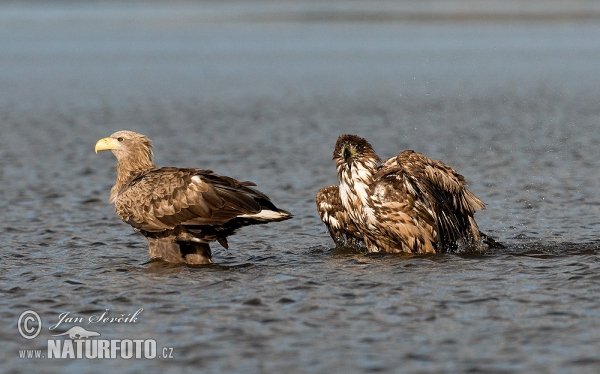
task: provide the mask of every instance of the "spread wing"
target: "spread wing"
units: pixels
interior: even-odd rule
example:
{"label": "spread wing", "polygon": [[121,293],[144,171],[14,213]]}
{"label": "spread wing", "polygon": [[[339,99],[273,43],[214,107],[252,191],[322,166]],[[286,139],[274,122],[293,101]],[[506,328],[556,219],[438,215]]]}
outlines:
{"label": "spread wing", "polygon": [[[122,188],[115,202],[115,209],[119,217],[136,228],[150,232],[156,232],[173,228],[178,225],[188,225],[192,226],[207,225],[211,226],[220,225],[238,217],[242,217],[247,220],[255,219],[259,221],[264,218],[269,221],[289,218],[289,213],[278,209],[273,205],[267,196],[248,186],[255,185],[250,182],[240,182],[234,179],[218,175],[209,170],[171,168],[165,167],[152,169],[139,175],[128,184]],[[271,213],[266,215],[263,211]]]}
{"label": "spread wing", "polygon": [[459,240],[470,236],[475,240],[479,240],[479,230],[473,218],[474,212],[485,207],[483,202],[467,189],[464,177],[448,166],[438,161],[432,160],[421,154],[411,151],[403,151],[397,157],[387,160],[381,167],[375,177],[376,183],[374,191],[381,206],[397,213],[396,219],[407,223],[406,227],[410,226],[407,219],[402,216],[402,212],[409,214],[420,219],[419,225],[423,226],[435,242],[439,241],[443,248],[449,245],[453,245]]}
{"label": "spread wing", "polygon": [[338,186],[328,186],[320,189],[316,196],[317,210],[321,219],[326,226],[330,235],[336,244],[340,246],[347,244],[359,244],[363,239],[357,228],[343,207],[340,199]]}

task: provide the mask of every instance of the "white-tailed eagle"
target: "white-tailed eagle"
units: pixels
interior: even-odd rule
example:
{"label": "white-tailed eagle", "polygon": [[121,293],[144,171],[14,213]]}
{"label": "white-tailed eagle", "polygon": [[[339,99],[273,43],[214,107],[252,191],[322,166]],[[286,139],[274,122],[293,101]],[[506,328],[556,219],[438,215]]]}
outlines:
{"label": "white-tailed eagle", "polygon": [[432,160],[421,154],[410,150],[404,151],[383,163],[366,140],[354,135],[343,135],[338,138],[333,155],[339,177],[339,185],[322,188],[317,195],[317,210],[337,245],[346,243],[351,239],[352,243],[363,240],[369,252],[379,252],[438,253],[463,249],[480,250],[488,246],[496,247],[501,245],[480,232],[474,218],[475,211],[486,208],[484,203],[466,188],[466,180],[452,168],[439,161]]}
{"label": "white-tailed eagle", "polygon": [[192,168],[156,167],[153,162],[152,142],[145,136],[131,131],[118,131],[109,137],[101,139],[95,144],[95,151],[111,150],[117,159],[117,172],[116,183],[111,189],[109,202],[115,204],[115,210],[120,219],[129,224],[148,239],[151,259],[161,259],[168,262],[198,264],[211,263],[212,255],[209,242],[218,241],[223,247],[228,248],[227,237],[243,226],[285,220],[293,217],[289,212],[277,208],[266,195],[250,187],[256,185],[251,182],[240,182],[232,178],[218,175],[211,171]]}

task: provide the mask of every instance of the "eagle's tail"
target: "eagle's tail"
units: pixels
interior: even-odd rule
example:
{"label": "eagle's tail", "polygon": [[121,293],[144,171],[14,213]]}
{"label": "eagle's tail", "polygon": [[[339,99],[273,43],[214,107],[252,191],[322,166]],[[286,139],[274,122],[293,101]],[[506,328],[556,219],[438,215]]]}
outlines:
{"label": "eagle's tail", "polygon": [[264,209],[259,212],[254,214],[246,214],[238,216],[237,218],[244,218],[254,220],[258,223],[276,222],[286,220],[291,218],[294,216],[290,212],[283,210],[279,209],[275,210],[269,209]]}

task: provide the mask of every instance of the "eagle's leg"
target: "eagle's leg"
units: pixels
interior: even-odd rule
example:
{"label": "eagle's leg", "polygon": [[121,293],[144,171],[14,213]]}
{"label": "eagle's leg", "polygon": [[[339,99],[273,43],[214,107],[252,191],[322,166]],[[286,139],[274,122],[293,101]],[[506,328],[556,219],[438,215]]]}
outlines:
{"label": "eagle's leg", "polygon": [[184,262],[190,264],[207,264],[211,263],[212,254],[208,243],[195,242],[189,241],[174,241],[173,238],[157,238],[147,237],[149,244],[150,259],[158,259],[172,263],[179,263]]}
{"label": "eagle's leg", "polygon": [[157,238],[147,237],[149,244],[149,253],[151,259],[160,259],[167,262],[175,263],[179,263],[184,262],[180,249],[180,245],[171,238]]}
{"label": "eagle's leg", "polygon": [[185,262],[189,264],[208,264],[212,263],[211,258],[212,256],[210,247],[208,243],[204,243],[187,241],[179,241],[179,246],[183,257]]}

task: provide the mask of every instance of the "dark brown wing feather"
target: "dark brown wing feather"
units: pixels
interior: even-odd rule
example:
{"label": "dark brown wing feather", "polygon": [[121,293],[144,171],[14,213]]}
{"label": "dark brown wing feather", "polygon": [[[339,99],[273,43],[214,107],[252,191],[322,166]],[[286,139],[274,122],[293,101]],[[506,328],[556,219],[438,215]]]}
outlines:
{"label": "dark brown wing feather", "polygon": [[138,176],[121,190],[115,204],[115,209],[119,217],[124,221],[139,229],[149,232],[156,232],[173,228],[178,225],[204,226],[221,225],[241,215],[250,215],[258,213],[263,209],[279,211],[263,193],[249,187],[250,182],[239,182],[232,178],[221,176],[207,170],[171,168],[166,167],[152,169]]}
{"label": "dark brown wing feather", "polygon": [[[395,185],[392,189],[396,189],[403,194],[408,194],[413,201],[412,205],[414,209],[421,211],[423,217],[431,217],[437,224],[440,240],[443,247],[454,244],[457,240],[468,238],[479,240],[479,231],[473,217],[474,212],[485,207],[483,202],[466,188],[466,180],[452,168],[438,161],[434,161],[419,153],[412,151],[403,151],[397,157],[387,160],[381,167],[376,176],[377,183],[391,183]],[[435,227],[434,223],[430,223]]]}

